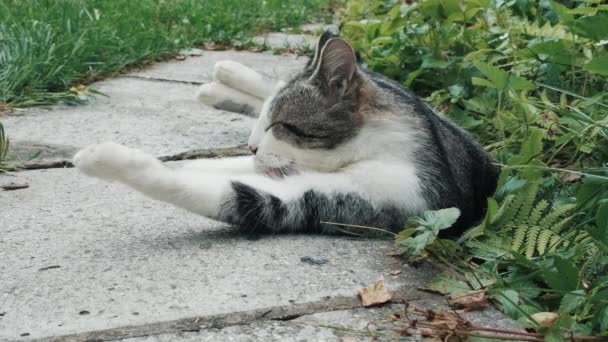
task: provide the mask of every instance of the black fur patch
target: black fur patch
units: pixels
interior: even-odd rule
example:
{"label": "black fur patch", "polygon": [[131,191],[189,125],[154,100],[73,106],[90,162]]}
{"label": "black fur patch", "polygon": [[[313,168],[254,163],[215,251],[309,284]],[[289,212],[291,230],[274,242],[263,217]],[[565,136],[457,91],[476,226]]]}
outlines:
{"label": "black fur patch", "polygon": [[377,227],[394,231],[398,231],[402,229],[406,216],[395,207],[389,206],[381,208],[374,208],[371,203],[356,194],[348,193],[342,193],[329,195],[314,191],[308,191],[294,201],[284,202],[275,196],[258,190],[248,185],[238,182],[233,182],[232,186],[234,193],[223,203],[220,215],[221,219],[236,226],[245,233],[270,233],[293,232],[320,233],[332,233],[342,230],[350,231],[359,234],[374,235],[379,233],[372,230],[341,227],[320,223],[329,222]]}

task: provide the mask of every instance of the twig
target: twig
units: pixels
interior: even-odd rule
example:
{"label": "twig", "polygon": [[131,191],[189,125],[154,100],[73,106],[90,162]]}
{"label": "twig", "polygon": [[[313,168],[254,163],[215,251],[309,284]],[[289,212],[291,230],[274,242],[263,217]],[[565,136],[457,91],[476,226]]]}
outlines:
{"label": "twig", "polygon": [[362,226],[361,225],[345,224],[332,222],[328,222],[322,221],[319,223],[323,224],[327,224],[341,226],[357,228],[361,228],[366,229],[375,230],[383,232],[390,234],[394,236],[396,236],[398,235],[394,233],[384,229],[374,227]]}

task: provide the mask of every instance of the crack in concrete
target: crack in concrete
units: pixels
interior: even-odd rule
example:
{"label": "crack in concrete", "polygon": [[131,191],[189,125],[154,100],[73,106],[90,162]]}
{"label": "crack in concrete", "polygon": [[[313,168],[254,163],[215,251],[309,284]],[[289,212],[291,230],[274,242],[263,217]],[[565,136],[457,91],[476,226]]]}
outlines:
{"label": "crack in concrete", "polygon": [[140,80],[159,82],[176,83],[180,84],[197,85],[201,85],[206,83],[204,82],[191,81],[187,81],[172,79],[168,79],[152,77],[145,76],[127,75],[122,75],[120,76],[115,77],[118,78],[124,78]]}
{"label": "crack in concrete", "polygon": [[[280,306],[247,311],[205,316],[191,317],[170,321],[120,327],[53,337],[48,337],[32,340],[36,342],[74,342],[107,341],[117,341],[130,338],[143,337],[165,334],[185,332],[198,332],[205,329],[222,329],[230,326],[251,324],[260,321],[290,321],[306,315],[334,311],[354,309],[362,307],[359,298],[355,296],[343,296],[328,299],[322,302],[318,302]],[[411,289],[401,288],[393,292],[395,298],[402,298],[407,292],[411,297]],[[430,295],[418,291],[419,295],[407,300],[414,301],[426,298]]]}

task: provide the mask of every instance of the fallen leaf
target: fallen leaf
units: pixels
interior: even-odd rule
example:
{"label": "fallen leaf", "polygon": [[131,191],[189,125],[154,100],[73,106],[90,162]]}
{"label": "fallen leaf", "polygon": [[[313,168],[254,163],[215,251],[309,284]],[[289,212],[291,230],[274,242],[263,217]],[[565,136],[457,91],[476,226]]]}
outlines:
{"label": "fallen leaf", "polygon": [[460,293],[452,295],[448,301],[448,304],[452,306],[462,307],[466,311],[470,311],[480,309],[486,307],[488,304],[487,298],[485,292],[473,291],[468,292]]}
{"label": "fallen leaf", "polygon": [[180,60],[185,60],[186,58],[186,56],[182,55],[178,55],[174,57],[174,59],[178,60],[182,61]]}
{"label": "fallen leaf", "polygon": [[426,328],[422,328],[418,330],[420,331],[419,332],[423,337],[432,336],[434,335],[434,331],[432,329]]}
{"label": "fallen leaf", "polygon": [[564,172],[566,173],[562,173],[559,177],[560,180],[565,183],[572,183],[577,181],[581,179],[583,177],[579,174],[572,173],[568,172]]}
{"label": "fallen leaf", "polygon": [[393,270],[389,272],[389,274],[395,276],[403,272],[401,271],[403,270]]}
{"label": "fallen leaf", "polygon": [[225,46],[223,44],[219,44],[215,42],[204,43],[204,48],[208,50],[224,50],[225,48]]}
{"label": "fallen leaf", "polygon": [[539,324],[543,326],[548,326],[552,325],[554,321],[558,318],[558,314],[551,312],[537,312],[539,313],[532,314],[530,317]]}
{"label": "fallen leaf", "polygon": [[392,299],[391,295],[384,287],[381,280],[377,280],[374,285],[363,289],[359,290],[359,294],[361,298],[362,305],[366,307],[386,303]]}

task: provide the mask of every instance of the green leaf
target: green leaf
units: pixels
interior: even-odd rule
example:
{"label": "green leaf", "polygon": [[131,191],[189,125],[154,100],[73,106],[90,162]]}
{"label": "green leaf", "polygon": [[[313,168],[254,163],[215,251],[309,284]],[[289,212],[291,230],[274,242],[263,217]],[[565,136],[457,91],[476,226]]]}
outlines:
{"label": "green leaf", "polygon": [[436,239],[436,236],[429,231],[426,231],[419,234],[414,237],[410,237],[400,242],[400,245],[405,249],[405,253],[415,256],[420,255],[422,251]]}
{"label": "green leaf", "polygon": [[591,39],[597,41],[608,39],[608,14],[600,14],[602,15],[589,16],[585,16],[577,19],[571,24],[569,26],[575,33],[583,37]]}
{"label": "green leaf", "polygon": [[605,237],[606,239],[601,241],[608,243],[608,202],[603,202],[605,203],[600,204],[598,208],[596,220],[596,225],[600,230],[604,230],[606,232]]}
{"label": "green leaf", "polygon": [[522,313],[518,307],[519,299],[519,295],[516,291],[509,289],[501,289],[494,291],[494,299],[499,303],[501,311],[503,311],[505,314],[513,319],[517,319],[521,317]]}
{"label": "green leaf", "polygon": [[579,282],[579,278],[578,271],[571,261],[558,256],[553,257],[555,269],[556,267],[557,272],[548,271],[544,272],[544,280],[552,289],[566,291],[572,291],[576,290]]}
{"label": "green leaf", "polygon": [[457,208],[448,208],[444,209],[430,211],[425,211],[424,216],[424,220],[418,222],[428,227],[432,227],[434,231],[442,230],[451,227],[457,220],[460,215],[460,210]]}
{"label": "green leaf", "polygon": [[471,289],[465,282],[455,279],[445,272],[442,272],[433,278],[433,280],[428,284],[420,288],[422,290],[432,291],[440,293],[446,295],[451,295],[460,293],[470,291]]}
{"label": "green leaf", "polygon": [[524,78],[517,76],[510,76],[509,79],[509,83],[511,87],[515,90],[530,90],[535,88],[535,85],[531,82]]}
{"label": "green leaf", "polygon": [[544,341],[547,342],[563,342],[565,341],[561,334],[559,330],[553,329],[551,329],[551,330],[544,334]]}
{"label": "green leaf", "polygon": [[576,309],[578,305],[579,305],[583,302],[585,298],[585,294],[584,290],[576,290],[565,294],[560,303],[560,307],[559,308],[560,312],[566,313],[570,313]]}
{"label": "green leaf", "polygon": [[600,326],[600,331],[608,331],[608,306],[605,306],[603,310],[597,313],[597,320]]}
{"label": "green leaf", "polygon": [[473,85],[486,87],[496,89],[497,87],[495,84],[485,79],[477,77],[473,77],[472,76],[471,81]]}
{"label": "green leaf", "polygon": [[477,67],[482,74],[487,77],[490,82],[499,90],[504,90],[507,86],[508,77],[508,73],[496,67],[489,64],[477,61],[478,62],[474,62],[475,67]]}
{"label": "green leaf", "polygon": [[589,73],[602,75],[607,76],[608,76],[608,56],[604,56],[600,57],[596,57],[594,58],[588,63],[583,66],[584,70],[588,71]]}

